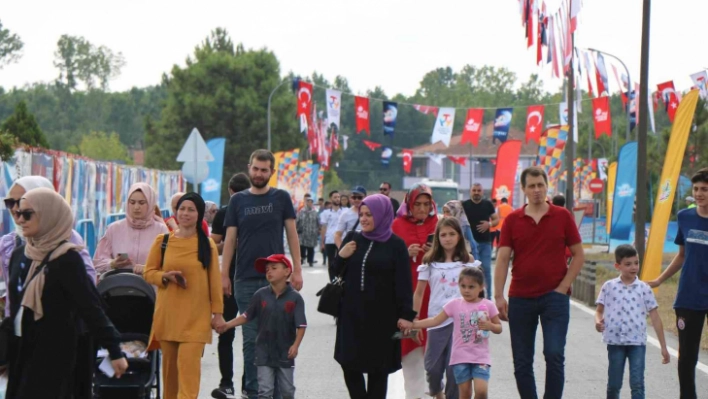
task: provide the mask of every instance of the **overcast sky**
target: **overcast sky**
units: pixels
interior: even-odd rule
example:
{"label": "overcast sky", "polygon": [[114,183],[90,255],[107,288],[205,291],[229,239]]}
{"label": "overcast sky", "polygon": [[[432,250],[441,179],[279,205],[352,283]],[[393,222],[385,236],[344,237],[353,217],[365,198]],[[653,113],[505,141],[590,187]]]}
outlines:
{"label": "overcast sky", "polygon": [[[450,66],[456,70],[467,64],[508,67],[523,81],[532,73],[541,74],[547,90],[555,90],[562,82],[550,76],[550,67],[535,67],[535,50],[527,50],[516,0],[442,0],[430,1],[408,0],[338,0],[177,1],[155,0],[141,1],[69,0],[43,1],[4,1],[0,8],[0,18],[5,27],[20,35],[25,44],[24,55],[19,62],[0,70],[0,84],[5,88],[54,79],[59,75],[52,61],[57,41],[62,34],[79,35],[98,45],[104,45],[125,55],[127,64],[119,78],[111,82],[111,90],[118,91],[159,83],[161,75],[175,64],[181,65],[194,48],[216,27],[225,27],[236,43],[241,42],[248,48],[270,48],[280,60],[283,75],[292,70],[295,74],[308,75],[316,71],[331,81],[338,75],[346,76],[353,91],[361,93],[380,85],[389,96],[398,93],[413,95],[425,73],[438,67]],[[657,83],[673,79],[679,91],[691,88],[690,74],[708,67],[707,51],[693,51],[703,46],[705,39],[704,21],[708,15],[708,1],[654,0],[651,23],[650,84],[654,91]],[[585,0],[575,44],[579,47],[593,47],[619,56],[629,66],[633,81],[639,81],[642,0]],[[557,10],[560,0],[546,0],[550,11]],[[611,89],[618,90],[614,78],[608,66]]]}

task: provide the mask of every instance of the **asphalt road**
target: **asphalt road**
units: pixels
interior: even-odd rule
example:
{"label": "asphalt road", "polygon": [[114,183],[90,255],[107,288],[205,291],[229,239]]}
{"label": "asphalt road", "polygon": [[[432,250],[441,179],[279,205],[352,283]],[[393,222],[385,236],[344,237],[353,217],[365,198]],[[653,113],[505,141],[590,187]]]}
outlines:
{"label": "asphalt road", "polygon": [[[340,367],[333,358],[334,337],[336,328],[332,318],[317,312],[317,298],[314,294],[326,283],[327,275],[320,263],[313,268],[304,268],[304,287],[302,292],[307,308],[308,328],[296,361],[295,380],[298,398],[348,398]],[[572,301],[570,323],[566,349],[566,381],[564,397],[574,399],[595,399],[604,397],[607,379],[607,360],[606,347],[601,341],[601,335],[594,330],[593,310]],[[676,369],[677,362],[675,350],[669,349],[672,354],[671,364],[662,365],[659,347],[652,344],[654,330],[650,330],[650,341],[647,347],[645,382],[647,398],[679,398],[679,387]],[[518,398],[514,378],[508,325],[504,322],[502,335],[493,335],[490,341],[493,366],[489,388],[490,398]],[[217,386],[220,379],[215,335],[214,344],[207,346],[202,363],[202,372],[200,398],[210,398],[211,390]],[[542,351],[542,334],[539,327],[537,337],[535,371],[539,397],[543,395],[545,368]],[[696,374],[699,397],[708,397],[708,356],[703,352]],[[402,374],[398,372],[389,377],[389,399],[405,399]],[[239,328],[234,342],[236,381],[238,390],[242,369],[241,344],[241,333]],[[627,369],[621,397],[630,398]],[[667,338],[669,347],[674,349],[678,347],[676,339],[668,332]]]}

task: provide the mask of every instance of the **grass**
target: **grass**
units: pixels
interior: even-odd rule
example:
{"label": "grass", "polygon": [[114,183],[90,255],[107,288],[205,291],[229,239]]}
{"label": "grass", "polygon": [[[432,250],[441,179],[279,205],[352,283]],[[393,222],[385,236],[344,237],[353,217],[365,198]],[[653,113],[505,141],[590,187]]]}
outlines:
{"label": "grass", "polygon": [[[673,303],[677,292],[679,272],[671,278],[665,281],[660,287],[656,295],[656,299],[659,306],[658,311],[661,318],[664,329],[677,336],[676,320],[675,313],[673,309]],[[607,281],[618,276],[618,272],[614,268],[598,267],[596,274],[596,292],[599,293],[603,284]],[[586,254],[586,260],[615,263],[612,254]],[[708,351],[708,329],[704,329],[701,340],[701,348]],[[673,254],[664,254],[663,264],[668,265],[673,258]],[[648,325],[652,321],[648,318]]]}

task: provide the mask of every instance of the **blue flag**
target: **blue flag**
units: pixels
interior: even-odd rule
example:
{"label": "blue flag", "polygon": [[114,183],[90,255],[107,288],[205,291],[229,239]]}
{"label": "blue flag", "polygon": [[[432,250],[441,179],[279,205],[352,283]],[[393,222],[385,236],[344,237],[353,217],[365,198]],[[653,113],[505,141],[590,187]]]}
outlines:
{"label": "blue flag", "polygon": [[388,135],[393,136],[396,123],[397,115],[397,103],[395,102],[383,101],[383,123],[384,135]]}
{"label": "blue flag", "polygon": [[513,113],[513,108],[497,108],[494,122],[493,141],[493,145],[497,139],[502,143],[507,140]]}
{"label": "blue flag", "polygon": [[213,161],[207,162],[209,170],[208,178],[201,183],[201,195],[205,201],[211,201],[215,203],[220,207],[221,192],[222,184],[224,158],[225,144],[226,138],[214,138],[206,142],[207,146],[213,157]]}
{"label": "blue flag", "polygon": [[383,146],[381,156],[381,161],[384,166],[388,167],[389,163],[390,165],[390,160],[392,156],[393,151],[391,147],[387,146]]}
{"label": "blue flag", "polygon": [[311,176],[310,180],[311,182],[310,193],[312,197],[313,197],[316,201],[318,192],[319,184],[318,178],[320,165],[318,164],[313,164],[312,167],[311,172]]}
{"label": "blue flag", "polygon": [[629,240],[632,225],[636,192],[637,168],[637,142],[628,142],[619,150],[616,180],[615,185],[612,214],[610,239]]}

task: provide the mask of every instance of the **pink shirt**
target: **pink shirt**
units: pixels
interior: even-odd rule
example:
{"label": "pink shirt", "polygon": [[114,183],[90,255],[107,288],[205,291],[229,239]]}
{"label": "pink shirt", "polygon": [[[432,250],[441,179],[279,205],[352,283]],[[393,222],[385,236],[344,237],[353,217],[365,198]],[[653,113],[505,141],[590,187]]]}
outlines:
{"label": "pink shirt", "polygon": [[489,320],[498,315],[498,311],[494,303],[487,299],[482,299],[478,302],[474,303],[468,302],[462,298],[458,298],[450,301],[444,305],[443,309],[446,314],[453,319],[454,326],[452,347],[450,359],[450,365],[467,363],[491,365],[489,349],[488,339],[482,339],[477,337],[478,325],[478,314],[481,305],[485,305]]}
{"label": "pink shirt", "polygon": [[157,236],[169,232],[167,227],[164,223],[155,222],[145,229],[132,229],[125,219],[110,224],[106,230],[105,234],[98,243],[96,251],[94,255],[94,264],[98,275],[111,271],[110,262],[121,253],[127,253],[129,258],[136,264],[144,265],[146,261],[151,247]]}

